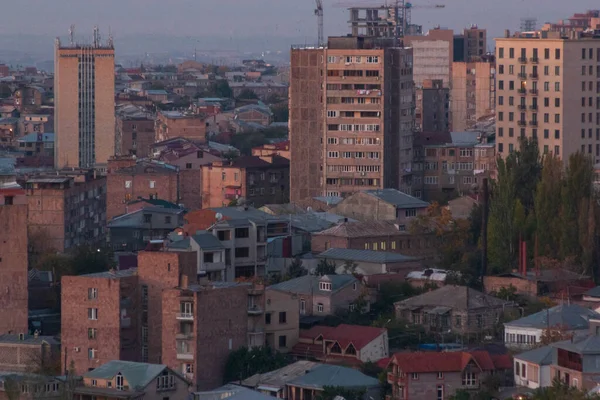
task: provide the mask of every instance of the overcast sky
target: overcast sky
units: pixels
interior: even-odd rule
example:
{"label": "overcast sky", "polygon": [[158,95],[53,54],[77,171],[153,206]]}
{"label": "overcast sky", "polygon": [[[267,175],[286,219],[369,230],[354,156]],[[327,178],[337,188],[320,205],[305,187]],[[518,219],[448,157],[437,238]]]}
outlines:
{"label": "overcast sky", "polygon": [[[7,0],[2,2],[2,16],[0,26],[0,34],[40,34],[52,37],[66,34],[71,23],[76,24],[78,34],[91,35],[93,25],[97,24],[105,34],[110,26],[118,44],[118,37],[134,34],[158,34],[199,37],[209,35],[230,37],[243,36],[267,37],[272,35],[316,37],[316,18],[313,14],[315,0],[76,0]],[[534,16],[540,22],[565,18],[573,13],[600,7],[596,0],[574,0],[568,1],[548,0],[413,0],[413,4],[446,4],[446,9],[413,9],[413,23],[421,24],[428,28],[439,25],[456,29],[475,23],[488,29],[490,37],[501,35],[505,28],[513,30],[518,28],[522,16]],[[333,7],[335,3],[353,4],[378,1],[374,0],[322,0],[325,4],[325,35],[346,34],[347,11],[342,8]]]}

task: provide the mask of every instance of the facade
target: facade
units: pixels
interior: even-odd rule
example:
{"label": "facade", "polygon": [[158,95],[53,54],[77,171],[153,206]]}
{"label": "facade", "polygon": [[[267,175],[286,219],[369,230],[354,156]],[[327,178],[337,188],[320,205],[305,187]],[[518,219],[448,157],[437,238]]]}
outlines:
{"label": "facade", "polygon": [[449,29],[444,29],[436,28],[428,31],[425,35],[405,36],[404,41],[405,45],[413,48],[414,77],[415,87],[422,87],[426,80],[442,80],[444,87],[449,89],[452,76],[452,67],[454,38],[453,31]]}
{"label": "facade", "polygon": [[299,343],[293,347],[292,354],[300,358],[313,358],[326,363],[340,363],[354,365],[369,362],[377,363],[380,359],[389,358],[388,347],[388,336],[387,329],[374,327],[342,324],[335,327],[321,326],[317,325],[310,329],[300,331]]}
{"label": "facade", "polygon": [[539,312],[504,324],[504,334],[505,338],[504,342],[506,347],[516,349],[525,349],[532,348],[541,343],[545,332],[555,330],[565,335],[579,336],[588,333],[590,325],[589,319],[599,319],[600,315],[594,311],[576,304],[567,305],[563,304]]}
{"label": "facade", "polygon": [[239,120],[246,122],[250,122],[257,123],[265,127],[270,125],[273,121],[273,115],[269,107],[261,103],[258,104],[252,104],[244,106],[237,108],[233,111],[234,116],[233,117],[234,119]]}
{"label": "facade", "polygon": [[246,204],[250,204],[257,208],[269,203],[286,203],[289,199],[289,173],[290,163],[288,159],[275,155],[261,157],[255,156],[245,156],[239,157],[232,161],[217,161],[208,166],[202,167],[202,208],[221,207],[234,203],[241,199],[245,199]]}
{"label": "facade", "polygon": [[19,150],[24,151],[26,156],[31,156],[50,157],[50,158],[54,157],[54,133],[29,133],[17,139],[18,146]]}
{"label": "facade", "polygon": [[29,211],[28,216],[28,232],[30,245],[41,251],[45,249],[61,252],[84,243],[91,245],[105,243],[106,217],[106,178],[97,176],[92,171],[78,170],[61,170],[58,175],[42,175],[34,176],[26,180],[24,184],[26,191]]}
{"label": "facade", "polygon": [[550,376],[552,380],[556,379],[568,386],[572,386],[578,389],[589,390],[597,388],[597,381],[600,377],[600,370],[596,362],[600,356],[600,336],[598,336],[598,324],[600,321],[594,321],[593,326],[590,327],[590,335],[551,344],[552,350],[552,362],[550,365]]}
{"label": "facade", "polygon": [[142,108],[132,105],[127,105],[116,109],[115,155],[133,155],[142,158],[151,156],[151,146],[155,143],[154,118]]}
{"label": "facade", "polygon": [[476,25],[472,25],[472,26],[463,30],[463,35],[466,41],[466,59],[469,60],[476,59],[484,56],[487,52],[487,33],[486,29],[481,29]]}
{"label": "facade", "polygon": [[176,111],[159,111],[156,117],[155,126],[155,142],[159,142],[178,137],[192,139],[201,143],[206,143],[206,123],[202,116],[193,114],[186,114]]}
{"label": "facade", "polygon": [[141,296],[139,291],[138,278],[136,268],[120,271],[111,271],[78,276],[66,276],[62,278],[61,287],[62,310],[61,315],[61,360],[66,360],[66,369],[72,362],[77,374],[82,374],[112,360],[140,361],[141,355],[140,340],[141,330],[139,324],[139,309]]}
{"label": "facade", "polygon": [[450,130],[450,93],[449,89],[444,87],[442,80],[433,80],[425,79],[421,87],[416,88],[415,111],[415,130],[423,132],[444,132]]}
{"label": "facade", "polygon": [[569,287],[589,287],[593,282],[587,277],[565,269],[535,270],[507,273],[495,276],[485,276],[483,280],[484,289],[486,293],[498,292],[502,288],[508,288],[512,286],[516,289],[516,293],[522,295],[535,297],[540,296],[548,296],[552,297],[567,292]]}
{"label": "facade", "polygon": [[[349,272],[363,276],[390,273],[399,273],[404,275],[411,271],[421,268],[422,265],[418,258],[410,257],[396,253],[381,251],[334,248],[330,248],[316,256],[317,258],[332,263],[336,266],[336,272],[341,274]],[[350,270],[347,265],[353,265]]]}
{"label": "facade", "polygon": [[30,372],[40,370],[44,370],[55,373],[60,373],[60,343],[54,337],[50,336],[29,335],[24,332],[19,334],[8,334],[0,335],[0,367],[2,371],[19,372]]}
{"label": "facade", "polygon": [[65,383],[63,379],[48,376],[29,373],[17,372],[5,372],[0,372],[0,400],[29,400],[33,398],[42,398],[52,400],[58,400],[65,397]]}
{"label": "facade", "polygon": [[94,30],[94,43],[89,45],[63,44],[57,38],[55,45],[54,90],[55,118],[55,164],[56,168],[71,167],[91,168],[97,165],[106,164],[115,151],[115,114],[114,110],[115,98],[115,79],[114,48],[111,37],[105,45],[99,42],[99,32]]}
{"label": "facade", "polygon": [[396,317],[424,327],[428,332],[451,332],[462,335],[469,334],[479,335],[493,331],[498,321],[504,312],[515,306],[511,303],[482,293],[464,286],[447,285],[441,288],[395,303]]}
{"label": "facade", "polygon": [[409,171],[412,160],[413,106],[412,53],[410,49],[378,46],[372,39],[357,37],[329,38],[328,48],[294,48],[291,55],[290,96],[291,200],[296,201],[315,196],[340,196],[368,188],[408,188],[410,181]]}
{"label": "facade", "polygon": [[15,107],[22,113],[33,112],[37,111],[41,106],[43,101],[43,97],[45,93],[44,88],[37,86],[22,86],[17,89],[13,94]]}
{"label": "facade", "polygon": [[519,137],[537,137],[541,154],[551,153],[566,161],[571,153],[582,152],[592,157],[595,163],[600,162],[600,115],[597,111],[597,90],[600,86],[596,66],[600,53],[597,49],[599,40],[594,34],[575,31],[564,32],[541,31],[533,33],[508,35],[496,40],[496,54],[498,71],[496,101],[497,105],[496,146],[498,155],[505,157],[519,148]]}
{"label": "facade", "polygon": [[494,113],[496,106],[496,64],[493,56],[484,56],[475,60],[464,62],[454,62],[452,69],[452,87],[450,91],[452,100],[451,115],[452,130],[456,131],[462,131],[472,128],[480,118]]}
{"label": "facade", "polygon": [[553,348],[549,346],[544,346],[514,356],[514,381],[517,386],[522,386],[531,389],[537,389],[552,386],[552,380],[550,372],[550,365],[552,362]]}
{"label": "facade", "polygon": [[289,140],[274,144],[266,144],[258,147],[252,148],[252,155],[260,157],[266,156],[275,155],[286,158],[289,160],[291,159],[290,150],[290,144]]}
{"label": "facade", "polygon": [[265,343],[275,350],[282,352],[289,352],[298,341],[299,335],[300,301],[298,297],[291,296],[287,293],[274,290],[268,287],[265,292],[266,302],[265,314],[270,316],[266,318],[265,329]]}
{"label": "facade", "polygon": [[205,232],[198,232],[185,237],[177,235],[171,237],[172,241],[168,246],[169,250],[176,251],[192,251],[197,253],[197,268],[198,274],[206,274],[209,280],[214,281],[226,281],[225,247],[213,233]]}
{"label": "facade", "polygon": [[3,295],[0,299],[0,334],[9,334],[28,333],[28,236],[27,232],[28,212],[26,193],[15,181],[14,175],[8,175],[4,172],[0,176],[0,226],[4,227],[0,233],[0,285]]}
{"label": "facade", "polygon": [[130,400],[142,398],[152,400],[182,399],[188,395],[190,384],[182,375],[163,364],[152,364],[114,360],[98,366],[94,369],[82,375],[83,384],[75,388],[73,396],[74,400],[83,400],[91,398],[101,398],[107,400],[114,400],[121,399]]}

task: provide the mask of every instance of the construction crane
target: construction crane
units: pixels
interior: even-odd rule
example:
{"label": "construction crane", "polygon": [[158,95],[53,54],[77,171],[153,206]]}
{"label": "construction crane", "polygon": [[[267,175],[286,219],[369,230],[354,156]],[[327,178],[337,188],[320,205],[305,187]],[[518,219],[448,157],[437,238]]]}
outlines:
{"label": "construction crane", "polygon": [[318,24],[318,46],[323,46],[324,44],[324,35],[323,8],[322,0],[315,0],[316,2],[316,8],[313,13],[317,16]]}
{"label": "construction crane", "polygon": [[404,10],[405,26],[407,27],[411,25],[411,10],[414,9],[440,9],[445,8],[445,5],[441,4],[429,5],[418,5],[416,6],[409,2],[408,1],[405,5]]}

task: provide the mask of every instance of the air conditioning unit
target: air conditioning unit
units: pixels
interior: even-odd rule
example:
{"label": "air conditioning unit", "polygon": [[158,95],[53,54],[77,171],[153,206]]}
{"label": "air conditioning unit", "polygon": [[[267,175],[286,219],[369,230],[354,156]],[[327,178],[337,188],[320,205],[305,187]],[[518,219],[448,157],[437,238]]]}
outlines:
{"label": "air conditioning unit", "polygon": [[80,347],[76,347],[75,346],[74,351],[78,353],[79,351],[80,353]]}
{"label": "air conditioning unit", "polygon": [[380,77],[378,76],[377,75],[376,80],[380,80]]}

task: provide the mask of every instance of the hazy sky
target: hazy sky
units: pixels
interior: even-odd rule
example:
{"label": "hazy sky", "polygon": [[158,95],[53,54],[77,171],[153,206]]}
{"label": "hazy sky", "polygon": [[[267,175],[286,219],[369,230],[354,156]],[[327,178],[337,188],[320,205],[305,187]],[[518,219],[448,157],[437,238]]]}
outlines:
{"label": "hazy sky", "polygon": [[[199,37],[203,35],[242,36],[304,36],[310,38],[316,36],[316,18],[313,14],[315,0],[56,0],[3,0],[0,34],[42,34],[50,37],[66,35],[69,25],[75,22],[78,34],[91,34],[93,25],[98,23],[105,34],[111,26],[117,42],[119,36],[149,33]],[[600,7],[596,0],[573,0],[569,1],[547,0],[413,0],[413,4],[446,4],[446,9],[413,9],[413,22],[421,24],[427,29],[437,24],[456,29],[475,23],[488,29],[489,36],[500,36],[505,28],[516,29],[522,16],[535,16],[540,22],[565,18],[573,13]],[[346,34],[347,10],[335,7],[334,3],[352,4],[378,2],[374,0],[322,0],[325,4],[325,35]]]}

